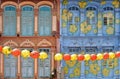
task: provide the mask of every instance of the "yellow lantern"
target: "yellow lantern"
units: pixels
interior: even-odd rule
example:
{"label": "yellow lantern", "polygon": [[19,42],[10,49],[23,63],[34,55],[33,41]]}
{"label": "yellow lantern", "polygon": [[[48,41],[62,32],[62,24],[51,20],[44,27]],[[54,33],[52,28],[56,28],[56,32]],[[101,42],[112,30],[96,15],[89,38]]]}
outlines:
{"label": "yellow lantern", "polygon": [[48,56],[46,52],[40,52],[40,54],[39,58],[43,60],[47,58],[48,58]]}
{"label": "yellow lantern", "polygon": [[83,55],[85,56],[85,59],[86,61],[90,60],[90,55],[88,54]]}
{"label": "yellow lantern", "polygon": [[2,50],[3,54],[8,55],[10,54],[12,50],[11,49],[9,46],[5,46],[5,48],[4,46]]}
{"label": "yellow lantern", "polygon": [[102,60],[103,58],[103,54],[99,53],[97,55],[97,60]]}
{"label": "yellow lantern", "polygon": [[29,51],[25,49],[26,50],[22,50],[21,52],[21,56],[24,58],[26,58],[30,57],[30,51]]}
{"label": "yellow lantern", "polygon": [[115,58],[115,54],[112,52],[109,53],[109,58],[111,59]]}
{"label": "yellow lantern", "polygon": [[77,60],[77,55],[76,54],[72,54],[71,57],[72,62],[73,61]]}
{"label": "yellow lantern", "polygon": [[57,53],[54,58],[56,61],[60,61],[64,58],[63,57],[61,53]]}

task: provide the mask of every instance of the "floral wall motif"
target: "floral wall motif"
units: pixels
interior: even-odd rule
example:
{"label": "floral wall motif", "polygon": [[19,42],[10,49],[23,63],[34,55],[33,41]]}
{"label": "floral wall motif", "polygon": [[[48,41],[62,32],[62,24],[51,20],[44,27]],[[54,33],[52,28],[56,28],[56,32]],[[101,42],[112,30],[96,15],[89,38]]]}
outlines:
{"label": "floral wall motif", "polygon": [[[119,35],[120,31],[120,15],[119,10],[120,12],[119,2],[116,0],[107,1],[105,0],[61,0],[61,17],[60,22],[61,20],[60,28],[61,38],[60,36],[61,46],[61,52],[63,52],[71,54],[69,51],[69,47],[77,48],[80,47],[82,51],[78,52],[71,52],[77,54],[79,53],[83,54],[87,53],[90,54],[91,52],[86,52],[86,47],[96,47],[95,51],[92,52],[94,54],[103,52],[102,50],[106,47],[110,47],[114,48],[111,50],[114,52],[118,50],[118,46],[120,46],[119,41],[119,37],[116,37]],[[112,60],[111,59],[99,61],[87,61],[83,62],[73,61],[62,61],[63,67],[62,65],[65,74],[64,75],[64,79],[68,79],[70,78],[74,79],[78,78],[89,79],[97,79],[98,77],[106,79],[111,78],[119,78],[117,77],[120,73],[119,66],[119,59],[116,59],[116,58]]]}

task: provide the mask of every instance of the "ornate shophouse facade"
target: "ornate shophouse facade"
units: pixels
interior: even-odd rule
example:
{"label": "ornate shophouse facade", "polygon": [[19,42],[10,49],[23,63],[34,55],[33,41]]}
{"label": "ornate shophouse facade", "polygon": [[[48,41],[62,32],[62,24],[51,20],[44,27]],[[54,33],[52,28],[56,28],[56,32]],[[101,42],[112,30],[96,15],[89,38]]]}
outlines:
{"label": "ornate shophouse facade", "polygon": [[[120,7],[119,0],[60,0],[60,48],[61,52],[65,53],[74,54],[94,54],[108,52],[115,52],[119,50],[120,50],[120,25]],[[97,61],[81,61],[83,62],[75,61],[62,61],[61,68],[63,73],[62,74],[61,79],[120,79],[120,60],[115,58],[116,59],[112,59]]]}
{"label": "ornate shophouse facade", "polygon": [[53,71],[56,71],[56,65],[53,59],[56,52],[59,52],[59,12],[59,4],[58,0],[26,0],[28,1],[22,0],[0,0],[0,45],[5,46],[9,46],[14,49],[14,48],[18,48],[22,50],[24,49],[28,49],[30,51],[36,50],[37,51],[44,51],[48,54],[48,58],[43,62],[39,59],[33,59],[31,58],[25,59],[20,56],[16,58],[11,55],[7,56],[0,54],[0,79],[50,79],[51,77],[51,73],[54,72],[54,74],[57,74]]}

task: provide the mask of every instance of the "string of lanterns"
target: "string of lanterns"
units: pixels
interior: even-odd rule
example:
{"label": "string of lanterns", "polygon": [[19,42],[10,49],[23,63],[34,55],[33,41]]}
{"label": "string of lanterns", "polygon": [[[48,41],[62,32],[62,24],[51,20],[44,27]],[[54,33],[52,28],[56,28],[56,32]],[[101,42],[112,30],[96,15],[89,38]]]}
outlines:
{"label": "string of lanterns", "polygon": [[[90,61],[100,60],[105,59],[103,60],[109,59],[120,58],[120,52],[112,53],[114,52],[108,52],[110,53],[105,53],[91,54],[83,54],[85,55],[81,54],[70,54],[72,55],[68,54],[63,54],[59,53],[55,54],[54,59],[57,61],[65,60],[66,61],[72,60],[73,61],[77,61],[75,60],[82,61],[87,61],[92,60]],[[25,58],[31,57],[35,59],[38,58],[45,60],[44,59],[48,58],[48,57],[47,53],[42,51],[42,52],[39,53],[38,51],[34,51],[30,52],[30,51],[26,49],[22,50],[22,51],[16,48],[12,50],[9,46],[3,46],[5,47],[0,46],[0,52],[1,52],[6,55],[12,54],[12,55],[16,57],[21,55],[24,59]]]}

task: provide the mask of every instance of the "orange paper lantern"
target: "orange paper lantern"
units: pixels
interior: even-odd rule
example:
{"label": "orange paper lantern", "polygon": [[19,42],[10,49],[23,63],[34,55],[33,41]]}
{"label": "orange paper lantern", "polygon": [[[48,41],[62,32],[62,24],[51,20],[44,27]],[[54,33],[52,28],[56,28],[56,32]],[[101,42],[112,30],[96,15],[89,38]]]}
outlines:
{"label": "orange paper lantern", "polygon": [[105,60],[109,58],[109,54],[108,53],[104,53],[103,55],[103,59],[105,59]]}
{"label": "orange paper lantern", "polygon": [[120,52],[116,52],[115,55],[116,58],[120,58]]}
{"label": "orange paper lantern", "polygon": [[35,59],[35,58],[39,58],[39,52],[35,51],[32,51],[30,54],[31,57]]}
{"label": "orange paper lantern", "polygon": [[16,48],[12,50],[11,54],[16,57],[20,55],[21,53],[22,52],[18,49]]}
{"label": "orange paper lantern", "polygon": [[83,61],[84,59],[84,55],[80,54],[79,54],[77,58],[78,61]]}
{"label": "orange paper lantern", "polygon": [[2,52],[2,48],[4,47],[0,46],[0,52]]}
{"label": "orange paper lantern", "polygon": [[70,60],[71,58],[70,54],[64,54],[63,59],[66,61]]}
{"label": "orange paper lantern", "polygon": [[95,54],[91,54],[91,60],[94,61],[98,58],[97,57]]}

